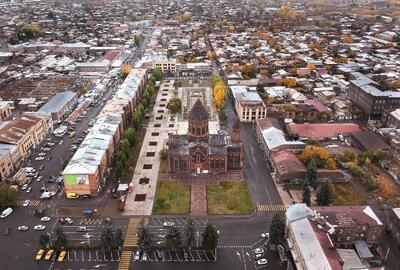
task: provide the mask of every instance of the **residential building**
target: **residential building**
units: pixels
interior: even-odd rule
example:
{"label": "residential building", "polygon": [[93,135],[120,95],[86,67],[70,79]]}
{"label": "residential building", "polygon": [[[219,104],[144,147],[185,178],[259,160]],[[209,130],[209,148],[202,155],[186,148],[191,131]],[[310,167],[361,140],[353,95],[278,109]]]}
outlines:
{"label": "residential building", "polygon": [[10,103],[9,101],[0,101],[0,122],[2,122],[6,120],[12,113]]}
{"label": "residential building", "polygon": [[397,110],[389,111],[385,111],[383,114],[382,120],[383,124],[387,127],[398,129],[400,129],[400,109],[395,109]]}
{"label": "residential building", "polygon": [[54,96],[44,105],[38,110],[39,113],[46,114],[50,116],[53,121],[56,121],[64,119],[70,110],[74,107],[76,103],[78,98],[78,94],[74,92],[70,91],[64,91],[58,93]]}
{"label": "residential building", "polygon": [[391,235],[398,246],[400,246],[400,208],[392,208],[389,212],[386,222],[388,224],[386,225],[388,230],[389,230]]}
{"label": "residential building", "polygon": [[49,117],[38,115],[25,114],[20,117],[12,121],[8,122],[0,128],[0,175],[4,178],[8,176],[13,170],[19,166],[21,161],[23,160],[31,153],[32,149],[36,149],[49,132],[51,125],[51,121]]}
{"label": "residential building", "polygon": [[230,86],[235,102],[235,108],[240,121],[243,122],[254,122],[259,119],[266,118],[267,112],[267,108],[264,102],[260,96],[256,91],[252,91],[246,86]]}
{"label": "residential building", "polygon": [[303,124],[299,124],[291,123],[286,126],[287,131],[291,137],[302,139],[312,139],[321,140],[333,138],[337,137],[339,135],[344,135],[342,136],[350,135],[361,130],[358,124],[350,123],[331,123],[311,124],[307,123]]}
{"label": "residential building", "polygon": [[162,72],[165,74],[176,74],[177,70],[177,64],[176,59],[164,59],[166,60],[156,61],[154,63],[153,68],[161,68]]}
{"label": "residential building", "polygon": [[377,88],[379,84],[362,74],[357,72],[350,73],[356,79],[350,80],[349,90],[348,94],[350,99],[361,109],[368,115],[382,115],[384,110],[394,110],[400,108],[400,92],[396,91],[383,91]]}

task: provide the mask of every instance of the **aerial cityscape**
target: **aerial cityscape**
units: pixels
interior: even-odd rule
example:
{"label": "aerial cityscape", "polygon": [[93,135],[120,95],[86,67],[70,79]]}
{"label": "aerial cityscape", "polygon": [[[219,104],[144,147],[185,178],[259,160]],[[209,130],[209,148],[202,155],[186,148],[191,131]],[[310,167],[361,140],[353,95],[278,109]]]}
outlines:
{"label": "aerial cityscape", "polygon": [[0,0],[0,269],[11,270],[173,269],[242,270],[394,270],[399,269],[400,247],[400,0],[126,0]]}

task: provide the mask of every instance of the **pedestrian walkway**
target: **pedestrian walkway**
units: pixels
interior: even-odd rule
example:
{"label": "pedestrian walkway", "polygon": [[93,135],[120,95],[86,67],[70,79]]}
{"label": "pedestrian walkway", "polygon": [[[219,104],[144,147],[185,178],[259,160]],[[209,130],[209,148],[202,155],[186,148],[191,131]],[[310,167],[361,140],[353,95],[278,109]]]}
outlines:
{"label": "pedestrian walkway", "polygon": [[[141,218],[131,218],[129,221],[129,223],[126,231],[125,238],[123,246],[124,249],[131,249],[135,247],[137,247],[138,238],[137,235],[137,231],[139,227],[141,220]],[[148,220],[146,217],[144,220],[144,225],[147,225],[148,221]]]}
{"label": "pedestrian walkway", "polygon": [[[39,200],[31,200],[28,205],[29,206],[30,206],[34,207],[39,205],[41,201]],[[16,202],[16,206],[23,206],[25,200],[19,200]]]}
{"label": "pedestrian walkway", "polygon": [[129,268],[132,257],[132,251],[122,251],[120,258],[119,264],[118,266],[118,270],[128,270]]}
{"label": "pedestrian walkway", "polygon": [[260,212],[284,212],[289,207],[285,205],[257,205],[257,211]]}
{"label": "pedestrian walkway", "polygon": [[206,184],[197,181],[193,181],[191,185],[191,215],[194,216],[206,216],[207,214],[207,201],[206,188]]}

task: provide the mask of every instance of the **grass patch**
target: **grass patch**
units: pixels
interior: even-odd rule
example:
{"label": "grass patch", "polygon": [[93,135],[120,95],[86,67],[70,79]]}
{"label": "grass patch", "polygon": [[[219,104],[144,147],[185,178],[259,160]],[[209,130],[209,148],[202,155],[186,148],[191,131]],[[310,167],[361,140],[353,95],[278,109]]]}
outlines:
{"label": "grass patch", "polygon": [[154,203],[153,208],[153,214],[160,215],[167,215],[188,214],[190,210],[190,185],[179,184],[175,181],[158,181],[157,185]]}
{"label": "grass patch", "polygon": [[341,206],[342,205],[357,205],[365,203],[365,198],[358,192],[353,184],[349,183],[340,183],[338,184],[332,184],[333,194],[334,200],[333,205]]}
{"label": "grass patch", "polygon": [[251,197],[249,190],[245,181],[241,181],[235,182],[228,181],[226,182],[222,182],[218,185],[211,185],[207,186],[207,194],[208,214],[213,215],[243,214],[249,214],[253,212],[253,205]]}

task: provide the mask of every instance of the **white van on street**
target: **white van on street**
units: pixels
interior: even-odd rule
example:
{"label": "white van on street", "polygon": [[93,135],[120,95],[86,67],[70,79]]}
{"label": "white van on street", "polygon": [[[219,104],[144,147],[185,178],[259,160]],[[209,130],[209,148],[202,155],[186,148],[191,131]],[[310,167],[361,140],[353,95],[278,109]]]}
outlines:
{"label": "white van on street", "polygon": [[5,209],[2,213],[0,217],[1,218],[5,218],[10,215],[13,211],[12,208],[8,207],[10,208]]}

